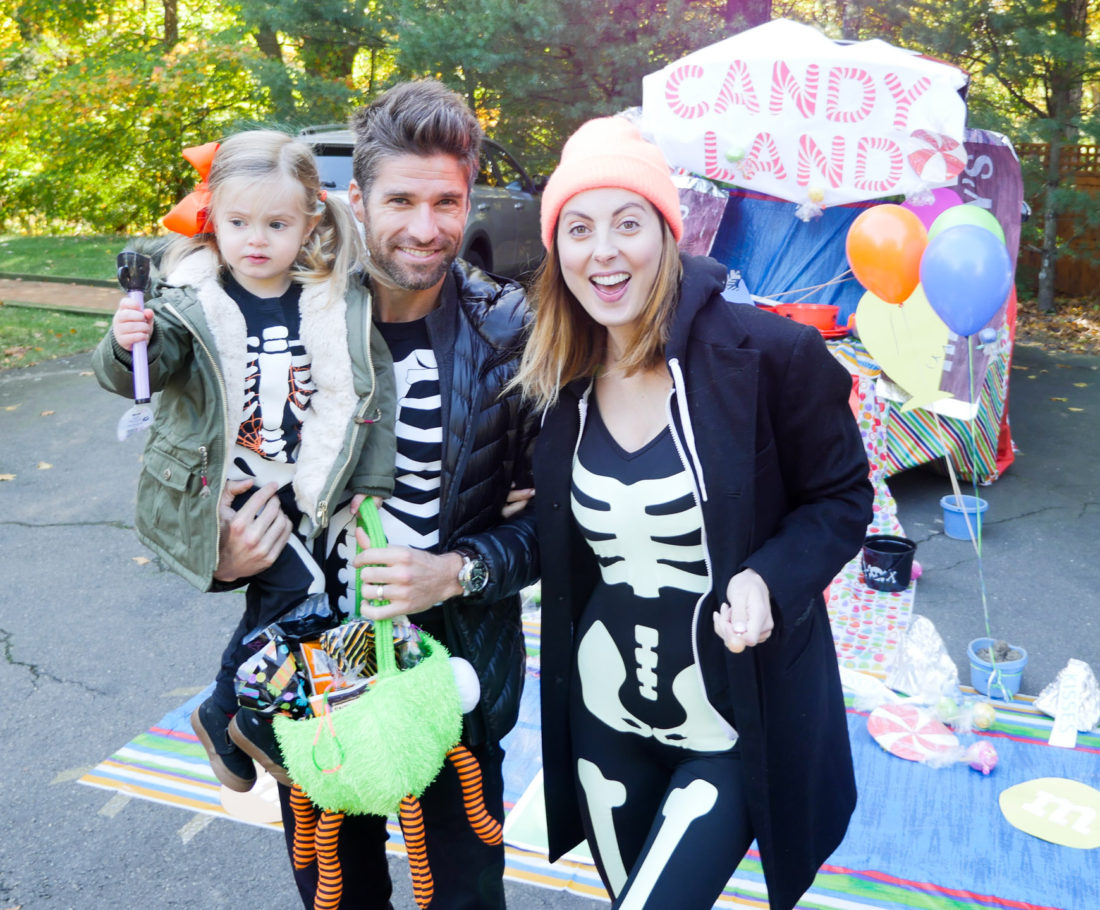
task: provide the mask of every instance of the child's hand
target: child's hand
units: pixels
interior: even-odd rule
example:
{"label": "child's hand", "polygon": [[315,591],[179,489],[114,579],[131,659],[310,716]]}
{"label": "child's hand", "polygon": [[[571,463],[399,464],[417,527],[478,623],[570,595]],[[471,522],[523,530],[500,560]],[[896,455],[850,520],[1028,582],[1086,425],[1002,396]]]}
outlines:
{"label": "child's hand", "polygon": [[501,511],[502,518],[507,519],[523,511],[529,501],[535,494],[534,488],[517,489],[513,486],[506,497],[506,502]]}
{"label": "child's hand", "polygon": [[143,309],[139,307],[127,297],[123,297],[113,317],[112,324],[112,332],[117,343],[126,351],[131,351],[137,342],[148,342],[152,333],[153,311],[147,308]]}

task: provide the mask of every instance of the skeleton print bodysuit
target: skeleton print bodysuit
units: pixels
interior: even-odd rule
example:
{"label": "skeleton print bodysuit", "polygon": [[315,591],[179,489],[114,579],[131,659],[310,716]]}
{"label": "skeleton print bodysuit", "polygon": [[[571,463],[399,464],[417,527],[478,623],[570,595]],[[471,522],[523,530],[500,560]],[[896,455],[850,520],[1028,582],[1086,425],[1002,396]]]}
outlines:
{"label": "skeleton print bodysuit", "polygon": [[[735,748],[736,734],[707,702],[693,651],[692,619],[698,601],[710,588],[699,507],[692,480],[681,461],[668,426],[636,452],[627,452],[614,440],[600,416],[594,395],[589,396],[587,417],[572,471],[571,507],[577,526],[598,560],[601,576],[580,619],[571,700],[571,731],[578,760],[576,771],[587,838],[616,907],[709,907],[751,839],[742,793],[741,761]],[[700,852],[714,858],[712,877],[677,873],[677,857],[689,858],[697,871]]]}

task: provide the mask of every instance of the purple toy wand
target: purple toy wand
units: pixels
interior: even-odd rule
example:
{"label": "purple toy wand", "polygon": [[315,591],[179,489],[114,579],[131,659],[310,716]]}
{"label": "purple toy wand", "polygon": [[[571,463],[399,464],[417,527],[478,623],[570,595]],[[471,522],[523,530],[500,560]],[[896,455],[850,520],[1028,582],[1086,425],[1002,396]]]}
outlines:
{"label": "purple toy wand", "polygon": [[[151,425],[154,415],[149,403],[151,399],[148,368],[147,341],[134,343],[132,350],[132,366],[134,377],[134,393],[135,405],[122,416],[117,427],[118,440],[122,441]],[[149,278],[150,261],[147,256],[132,250],[125,250],[117,256],[117,272],[119,283],[127,293],[130,301],[140,309],[144,309],[144,289]]]}

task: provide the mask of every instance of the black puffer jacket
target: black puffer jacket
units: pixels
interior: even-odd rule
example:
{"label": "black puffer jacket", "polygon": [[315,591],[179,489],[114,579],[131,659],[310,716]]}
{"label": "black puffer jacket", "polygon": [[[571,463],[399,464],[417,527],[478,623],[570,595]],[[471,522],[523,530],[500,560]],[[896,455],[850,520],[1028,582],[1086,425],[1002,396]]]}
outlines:
{"label": "black puffer jacket", "polygon": [[479,597],[453,599],[420,616],[425,629],[441,638],[453,655],[466,658],[476,668],[481,684],[481,706],[466,717],[465,737],[468,742],[499,741],[515,724],[523,682],[525,657],[518,592],[539,577],[533,506],[507,522],[500,517],[510,486],[531,487],[530,458],[536,425],[516,390],[502,397],[500,392],[516,371],[529,313],[523,289],[511,282],[499,284],[489,276],[456,261],[443,286],[441,306],[427,317],[427,330],[438,361],[443,431],[438,553],[469,546],[481,554],[489,566],[490,584]]}

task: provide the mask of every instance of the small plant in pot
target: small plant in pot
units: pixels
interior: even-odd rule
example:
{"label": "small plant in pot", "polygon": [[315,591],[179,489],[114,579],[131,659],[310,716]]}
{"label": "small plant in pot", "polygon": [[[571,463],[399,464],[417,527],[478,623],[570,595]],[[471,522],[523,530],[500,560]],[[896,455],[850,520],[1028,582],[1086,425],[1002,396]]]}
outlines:
{"label": "small plant in pot", "polygon": [[1018,693],[1023,673],[1028,657],[1026,649],[1018,645],[1013,645],[1002,639],[979,638],[970,642],[968,649],[972,686],[980,693],[994,697],[1010,700]]}

